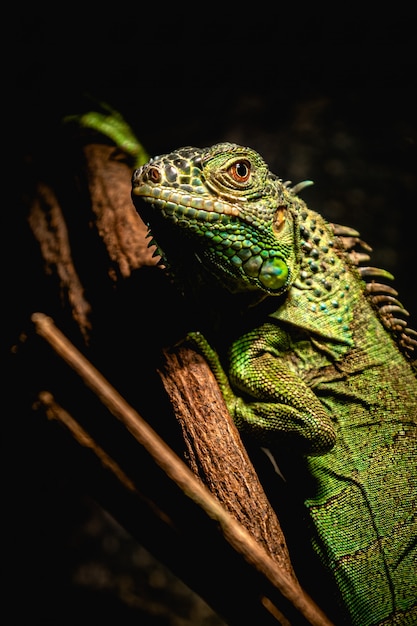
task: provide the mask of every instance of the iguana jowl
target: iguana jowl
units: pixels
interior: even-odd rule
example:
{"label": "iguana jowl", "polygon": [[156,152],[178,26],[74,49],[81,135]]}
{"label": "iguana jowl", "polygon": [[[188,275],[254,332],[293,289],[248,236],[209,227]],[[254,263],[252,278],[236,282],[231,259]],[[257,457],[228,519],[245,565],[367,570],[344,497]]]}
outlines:
{"label": "iguana jowl", "polygon": [[[219,339],[212,348],[199,333],[192,334],[215,373],[230,412],[239,428],[281,451],[286,480],[302,501],[306,512],[306,532],[311,532],[311,543],[324,568],[334,577],[344,609],[348,623],[360,626],[417,623],[417,379],[412,359],[417,350],[417,334],[407,327],[403,317],[407,315],[394,290],[380,281],[391,276],[385,271],[361,266],[369,251],[355,230],[330,224],[295,195],[303,185],[292,187],[273,174],[258,153],[242,146],[226,143],[203,149],[187,147],[153,159],[134,172],[132,190],[133,203],[155,237],[159,253],[175,280],[201,297],[205,307],[217,312],[220,320],[237,315],[233,323],[220,323],[209,341]],[[235,326],[232,333],[223,330]]]}

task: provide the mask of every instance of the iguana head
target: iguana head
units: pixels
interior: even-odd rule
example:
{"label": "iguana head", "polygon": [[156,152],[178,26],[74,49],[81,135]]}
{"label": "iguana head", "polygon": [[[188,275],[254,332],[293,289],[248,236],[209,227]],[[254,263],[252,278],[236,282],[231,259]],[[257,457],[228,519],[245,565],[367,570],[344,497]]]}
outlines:
{"label": "iguana head", "polygon": [[298,271],[299,235],[295,206],[299,201],[289,187],[270,172],[262,157],[252,149],[229,143],[221,143],[208,148],[185,147],[169,154],[156,157],[134,172],[132,182],[132,197],[138,213],[148,225],[165,261],[172,265],[171,254],[192,253],[204,267],[230,290],[236,292],[257,290],[266,294],[279,294],[287,290],[295,279]]}

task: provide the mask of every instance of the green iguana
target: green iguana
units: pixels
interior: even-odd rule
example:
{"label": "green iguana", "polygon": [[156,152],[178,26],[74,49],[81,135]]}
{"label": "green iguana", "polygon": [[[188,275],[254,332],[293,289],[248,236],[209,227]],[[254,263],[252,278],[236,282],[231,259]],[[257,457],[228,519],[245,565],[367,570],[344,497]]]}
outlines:
{"label": "green iguana", "polygon": [[[79,124],[103,133],[134,158],[138,168],[133,174],[132,197],[138,213],[149,227],[164,267],[179,287],[192,296],[188,302],[195,303],[196,331],[189,334],[206,357],[216,377],[229,410],[242,435],[272,449],[292,499],[288,512],[289,527],[295,526],[295,543],[302,546],[303,570],[322,587],[319,602],[335,623],[360,626],[417,624],[417,333],[406,326],[407,312],[397,299],[397,291],[383,282],[393,278],[388,272],[365,265],[370,249],[355,230],[329,223],[296,195],[309,181],[293,186],[272,174],[260,155],[249,148],[225,143],[202,149],[187,147],[145,162],[146,154],[121,116],[106,105],[104,114],[92,113],[76,117]],[[308,548],[314,554],[318,569],[306,563]]]}
{"label": "green iguana", "polygon": [[409,328],[403,318],[407,315],[393,288],[378,281],[393,277],[383,270],[360,265],[369,259],[367,246],[353,229],[331,224],[296,196],[305,183],[293,187],[270,172],[262,157],[252,149],[223,142],[205,149],[187,147],[152,159],[133,173],[132,197],[138,213],[149,226],[159,254],[175,281],[193,293],[205,313],[214,313],[209,339],[195,331],[192,336],[213,369],[229,410],[239,430],[257,438],[264,446],[272,446],[289,488],[303,501],[305,531],[322,565],[336,583],[342,608],[334,617],[337,624],[348,622],[357,626],[417,624],[417,378],[413,355],[417,350],[417,333]]}

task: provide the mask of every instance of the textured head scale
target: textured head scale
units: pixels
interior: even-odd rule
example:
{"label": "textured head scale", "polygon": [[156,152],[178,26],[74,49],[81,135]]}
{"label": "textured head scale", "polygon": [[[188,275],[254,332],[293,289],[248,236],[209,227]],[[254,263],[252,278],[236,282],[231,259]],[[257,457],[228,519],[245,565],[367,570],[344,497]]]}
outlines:
{"label": "textured head scale", "polygon": [[[160,247],[169,259],[168,247],[178,245],[178,238],[186,237],[185,245],[192,249],[200,261],[232,291],[247,291],[256,290],[269,294],[279,294],[288,289],[296,278],[299,249],[299,230],[296,223],[295,196],[268,168],[261,156],[251,149],[230,143],[222,143],[205,149],[185,147],[169,154],[156,157],[134,172],[132,182],[132,198],[139,213],[151,229]],[[164,226],[161,221],[169,224]]]}

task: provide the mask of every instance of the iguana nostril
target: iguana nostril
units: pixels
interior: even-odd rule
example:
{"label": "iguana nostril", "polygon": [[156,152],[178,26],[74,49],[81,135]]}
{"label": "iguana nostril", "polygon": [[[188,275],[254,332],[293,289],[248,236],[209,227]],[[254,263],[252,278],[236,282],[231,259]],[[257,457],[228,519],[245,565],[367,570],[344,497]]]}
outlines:
{"label": "iguana nostril", "polygon": [[161,181],[161,174],[158,168],[153,166],[149,167],[146,173],[146,177],[153,183],[157,183]]}

